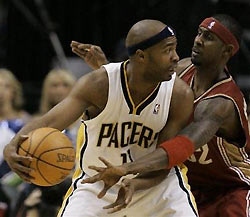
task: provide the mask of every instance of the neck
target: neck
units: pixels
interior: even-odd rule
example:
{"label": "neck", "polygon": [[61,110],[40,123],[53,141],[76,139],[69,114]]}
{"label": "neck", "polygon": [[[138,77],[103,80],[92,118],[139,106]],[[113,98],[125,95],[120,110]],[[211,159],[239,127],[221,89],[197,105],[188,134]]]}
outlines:
{"label": "neck", "polygon": [[126,66],[127,78],[129,90],[132,98],[136,106],[152,93],[159,83],[160,82],[153,82],[146,79],[145,78],[144,73],[145,75],[145,71],[142,66],[133,65],[135,64],[129,62]]}
{"label": "neck", "polygon": [[222,65],[217,65],[206,67],[208,66],[196,66],[196,70],[197,72],[195,76],[199,84],[205,87],[206,86],[211,86],[217,81],[222,79],[226,77],[226,74],[224,70],[225,66],[224,64]]}
{"label": "neck", "polygon": [[157,86],[159,82],[157,81],[147,80],[145,74],[146,74],[146,70],[141,66],[139,66],[135,63],[129,62],[126,67],[127,76],[129,87],[132,90],[139,90],[136,92],[145,92],[145,90],[153,89]]}
{"label": "neck", "polygon": [[195,66],[196,70],[196,73],[194,78],[193,89],[194,93],[196,98],[205,92],[217,82],[222,79],[226,78],[227,76],[224,70],[225,65],[217,65],[210,67],[204,66]]}

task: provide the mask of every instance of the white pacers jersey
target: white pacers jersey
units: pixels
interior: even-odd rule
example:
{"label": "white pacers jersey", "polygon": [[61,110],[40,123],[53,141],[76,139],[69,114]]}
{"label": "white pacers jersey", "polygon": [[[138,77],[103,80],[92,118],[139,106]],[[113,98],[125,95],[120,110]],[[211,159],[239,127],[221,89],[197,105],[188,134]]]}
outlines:
{"label": "white pacers jersey", "polygon": [[88,121],[84,121],[79,131],[82,135],[81,142],[81,147],[78,147],[77,156],[79,167],[76,171],[73,178],[73,182],[65,197],[63,204],[59,212],[58,217],[193,217],[197,216],[196,206],[188,185],[186,175],[186,168],[182,169],[178,167],[173,168],[166,179],[156,186],[146,190],[136,192],[131,202],[127,208],[113,214],[108,214],[107,211],[102,207],[113,203],[116,199],[119,188],[119,184],[117,184],[110,189],[102,199],[98,199],[97,196],[103,188],[103,182],[97,182],[93,184],[81,184],[81,179],[96,175],[95,171],[88,168],[91,165],[104,167],[103,163],[97,157],[103,157],[116,166],[124,163],[133,161],[155,150],[159,133],[166,124],[168,117],[171,98],[176,75],[174,74],[171,80],[159,83],[150,95],[136,107],[135,107],[129,91],[126,70],[126,62],[122,63],[112,63],[104,66],[107,72],[109,81],[109,90],[107,104],[103,111],[96,117]]}
{"label": "white pacers jersey", "polygon": [[120,165],[127,162],[133,161],[155,150],[159,133],[165,125],[168,117],[169,109],[175,77],[175,73],[170,81],[159,83],[158,85],[148,97],[136,107],[135,107],[129,91],[125,67],[126,63],[112,63],[104,66],[108,74],[109,82],[109,90],[107,103],[105,108],[95,119],[84,121],[87,138],[87,144],[82,163],[83,169],[86,174],[90,176],[94,175],[95,171],[88,169],[88,165],[104,166],[97,157],[102,156],[114,165]]}

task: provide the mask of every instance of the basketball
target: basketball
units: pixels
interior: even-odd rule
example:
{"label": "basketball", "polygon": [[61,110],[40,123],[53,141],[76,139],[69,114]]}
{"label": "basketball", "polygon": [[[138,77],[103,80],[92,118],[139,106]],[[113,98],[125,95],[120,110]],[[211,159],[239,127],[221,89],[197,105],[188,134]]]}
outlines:
{"label": "basketball", "polygon": [[38,128],[28,134],[28,138],[19,146],[18,150],[18,154],[24,156],[31,156],[33,159],[33,161],[26,164],[26,166],[36,169],[29,174],[35,178],[30,181],[34,184],[41,186],[52,186],[58,184],[64,180],[70,173],[74,166],[75,160],[75,153],[74,148],[72,143],[68,137],[58,130],[53,128]]}

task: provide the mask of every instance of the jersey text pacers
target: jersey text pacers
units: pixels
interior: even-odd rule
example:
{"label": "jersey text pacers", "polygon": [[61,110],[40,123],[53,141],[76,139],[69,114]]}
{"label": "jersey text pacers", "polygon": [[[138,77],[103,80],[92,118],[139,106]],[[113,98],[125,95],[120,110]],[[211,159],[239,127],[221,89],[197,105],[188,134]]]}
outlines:
{"label": "jersey text pacers", "polygon": [[[154,132],[153,129],[143,125],[142,123],[136,122],[124,122],[120,124],[116,123],[102,124],[97,144],[97,147],[101,146],[104,141],[108,148],[109,147],[115,147],[115,148],[125,147],[129,145],[136,144],[144,148],[147,148],[151,146],[157,138],[159,134],[159,132]],[[119,146],[120,143],[120,147]]]}

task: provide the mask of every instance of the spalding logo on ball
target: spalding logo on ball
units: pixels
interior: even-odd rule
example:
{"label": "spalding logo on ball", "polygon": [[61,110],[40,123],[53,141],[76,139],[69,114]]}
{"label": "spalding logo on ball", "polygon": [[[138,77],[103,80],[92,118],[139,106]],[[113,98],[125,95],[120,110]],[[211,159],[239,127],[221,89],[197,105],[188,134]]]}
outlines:
{"label": "spalding logo on ball", "polygon": [[70,173],[74,166],[75,162],[75,153],[74,148],[72,143],[68,137],[58,130],[53,128],[39,128],[32,131],[28,134],[28,138],[18,147],[18,154],[24,156],[31,156],[34,160],[25,165],[35,169],[29,174],[35,178],[30,181],[36,185],[43,186],[50,186],[58,184],[64,180]]}

